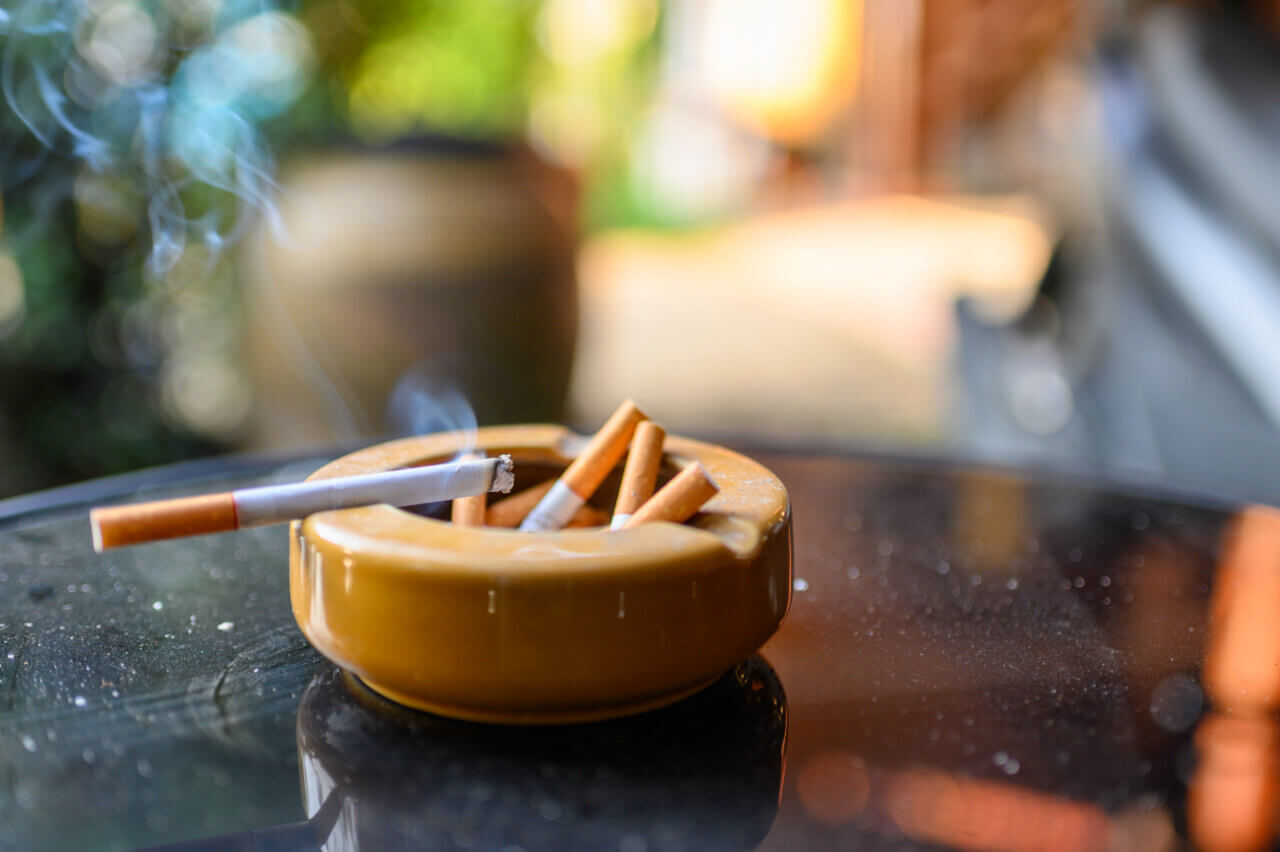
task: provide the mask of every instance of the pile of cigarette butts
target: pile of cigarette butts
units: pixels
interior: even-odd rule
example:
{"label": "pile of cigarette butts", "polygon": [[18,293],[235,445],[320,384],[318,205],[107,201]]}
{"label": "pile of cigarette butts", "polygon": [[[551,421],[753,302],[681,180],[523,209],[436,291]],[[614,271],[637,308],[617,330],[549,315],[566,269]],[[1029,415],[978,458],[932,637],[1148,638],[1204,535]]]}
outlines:
{"label": "pile of cigarette butts", "polygon": [[[719,490],[701,463],[691,463],[655,493],[655,489],[663,457],[665,431],[642,412],[630,399],[620,406],[557,480],[541,483],[487,506],[487,493],[452,500],[452,523],[466,526],[517,527],[522,531],[543,532],[572,527],[592,527],[608,525],[611,529],[624,529],[655,521],[683,522],[692,516]],[[625,454],[626,461],[612,519],[587,503]]]}
{"label": "pile of cigarette butts", "polygon": [[[514,463],[509,455],[492,458],[474,456],[454,462],[160,501],[94,509],[90,514],[94,550],[291,521],[321,511],[381,504],[412,506],[452,500],[452,522],[457,525],[517,528],[522,531],[545,532],[571,527],[608,525],[616,530],[656,521],[682,522],[693,516],[719,490],[701,463],[691,463],[655,493],[666,434],[629,400],[615,412],[558,479],[529,488],[487,506],[487,492],[510,493],[514,486]],[[627,458],[612,520],[586,503],[625,454]]]}

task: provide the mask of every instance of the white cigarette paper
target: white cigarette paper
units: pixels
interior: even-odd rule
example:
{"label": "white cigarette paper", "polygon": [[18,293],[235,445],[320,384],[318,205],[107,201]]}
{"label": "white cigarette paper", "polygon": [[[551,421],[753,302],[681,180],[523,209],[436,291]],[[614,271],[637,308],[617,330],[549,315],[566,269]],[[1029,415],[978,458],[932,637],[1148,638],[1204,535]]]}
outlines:
{"label": "white cigarette paper", "polygon": [[436,502],[477,495],[490,491],[509,492],[514,484],[513,463],[509,455],[496,458],[410,468],[300,483],[237,490],[232,492],[238,522],[241,527],[271,524],[304,517],[317,512],[377,504],[404,506]]}
{"label": "white cigarette paper", "polygon": [[561,479],[556,481],[548,493],[525,519],[519,527],[520,531],[529,532],[541,532],[559,530],[568,524],[586,501],[576,493]]}

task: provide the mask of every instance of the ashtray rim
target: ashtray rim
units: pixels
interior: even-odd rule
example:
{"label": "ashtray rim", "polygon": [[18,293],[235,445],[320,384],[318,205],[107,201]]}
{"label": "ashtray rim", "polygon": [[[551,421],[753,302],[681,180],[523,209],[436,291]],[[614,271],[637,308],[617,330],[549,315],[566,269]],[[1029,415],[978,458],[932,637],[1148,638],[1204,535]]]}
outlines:
{"label": "ashtray rim", "polygon": [[[410,568],[449,564],[449,553],[461,553],[472,566],[484,561],[516,574],[543,569],[553,563],[560,572],[630,571],[638,555],[655,550],[684,551],[701,559],[719,550],[741,559],[753,558],[759,547],[789,519],[790,505],[782,480],[758,462],[726,448],[675,435],[667,435],[665,454],[678,464],[700,461],[710,469],[721,489],[692,523],[659,522],[625,530],[586,528],[544,532],[523,532],[509,528],[463,527],[387,505],[320,513],[301,521],[306,537],[340,542],[351,550],[377,551],[389,564]],[[355,451],[315,470],[307,481],[446,460],[472,446],[496,453],[507,451],[521,460],[564,466],[571,459],[570,450],[587,439],[562,426],[546,424],[482,427],[473,433],[454,431],[394,440]],[[744,479],[743,470],[756,474]]]}

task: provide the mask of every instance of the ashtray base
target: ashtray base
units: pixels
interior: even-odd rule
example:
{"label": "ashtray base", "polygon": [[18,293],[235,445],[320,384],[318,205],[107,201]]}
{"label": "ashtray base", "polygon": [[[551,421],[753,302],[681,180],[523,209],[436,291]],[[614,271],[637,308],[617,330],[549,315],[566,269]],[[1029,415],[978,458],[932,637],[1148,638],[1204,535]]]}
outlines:
{"label": "ashtray base", "polygon": [[546,726],[580,724],[607,721],[663,708],[695,695],[718,681],[725,673],[721,672],[713,677],[696,685],[645,699],[600,707],[555,711],[490,711],[468,706],[441,704],[383,686],[359,675],[351,675],[362,685],[383,698],[413,709],[461,721],[478,723],[525,726]]}

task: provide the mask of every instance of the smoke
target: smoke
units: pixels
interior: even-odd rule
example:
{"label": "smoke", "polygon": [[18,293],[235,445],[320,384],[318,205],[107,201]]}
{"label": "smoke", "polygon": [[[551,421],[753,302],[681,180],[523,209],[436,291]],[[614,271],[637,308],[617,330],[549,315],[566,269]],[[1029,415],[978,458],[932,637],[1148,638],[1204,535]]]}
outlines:
{"label": "smoke", "polygon": [[[120,334],[129,363],[140,372],[159,375],[165,416],[202,434],[224,437],[233,433],[246,415],[248,391],[236,365],[233,347],[208,309],[228,283],[227,250],[264,223],[277,241],[288,242],[276,212],[275,163],[263,127],[295,103],[313,73],[314,53],[309,35],[298,21],[267,0],[19,0],[0,11],[0,191],[6,202],[19,201],[30,210],[7,224],[6,243],[19,244],[54,220],[57,209],[75,199],[78,226],[92,243],[120,253],[128,239],[145,255],[148,281],[128,315],[145,314],[150,322],[121,324]],[[348,444],[355,439],[356,426],[328,377],[300,341],[286,356],[325,403],[335,434]],[[278,310],[273,319],[284,335],[298,337],[288,317]],[[183,334],[167,334],[166,327],[184,328]]]}
{"label": "smoke", "polygon": [[[0,194],[30,202],[33,222],[52,220],[51,210],[74,199],[79,205],[79,227],[94,238],[105,234],[119,248],[121,235],[141,234],[151,280],[164,286],[147,289],[151,313],[168,313],[184,333],[166,336],[164,358],[147,357],[146,370],[163,359],[164,399],[171,418],[209,434],[231,434],[247,406],[246,391],[229,378],[233,360],[228,344],[215,352],[199,341],[216,335],[190,332],[204,322],[209,296],[192,283],[229,277],[223,261],[228,249],[265,224],[276,242],[291,243],[277,215],[276,165],[264,128],[296,102],[313,76],[316,55],[309,34],[296,18],[270,0],[8,0],[0,19]],[[350,445],[365,431],[333,379],[308,349],[273,287],[253,292],[253,308],[271,321],[283,356],[320,401],[336,439]],[[476,421],[465,396],[415,370],[405,374],[389,401],[390,424],[401,432],[418,434],[449,429],[474,434]],[[231,389],[216,399],[217,386]],[[212,370],[224,380],[210,381]]]}
{"label": "smoke", "polygon": [[402,434],[427,434],[445,431],[458,431],[464,436],[464,444],[458,452],[459,457],[475,449],[478,424],[474,411],[465,394],[447,382],[436,377],[424,367],[417,367],[406,372],[395,385],[388,404],[388,418],[394,430]]}
{"label": "smoke", "polygon": [[25,0],[0,14],[0,88],[9,111],[41,149],[11,144],[0,152],[1,189],[30,180],[48,154],[70,158],[90,172],[125,178],[143,194],[152,272],[162,273],[174,267],[192,245],[212,264],[262,216],[278,228],[271,199],[276,191],[274,163],[260,125],[287,109],[302,92],[314,64],[310,38],[298,21],[267,3],[238,0],[163,0],[151,3],[109,0]]}

